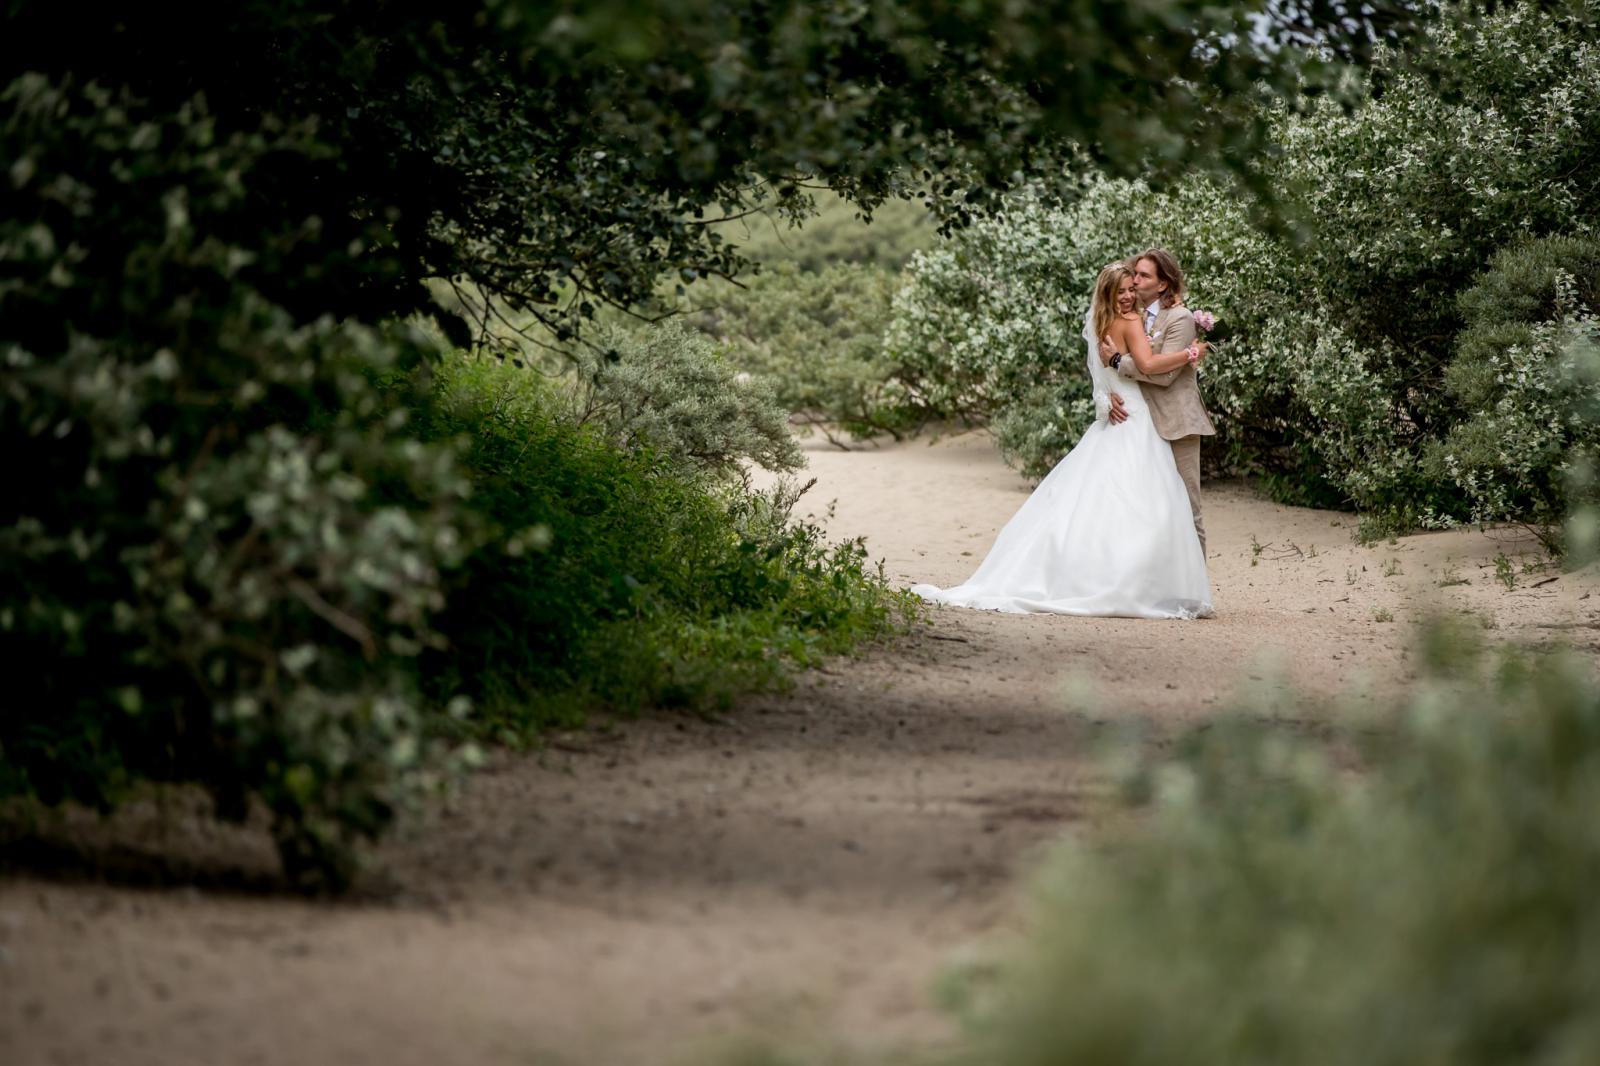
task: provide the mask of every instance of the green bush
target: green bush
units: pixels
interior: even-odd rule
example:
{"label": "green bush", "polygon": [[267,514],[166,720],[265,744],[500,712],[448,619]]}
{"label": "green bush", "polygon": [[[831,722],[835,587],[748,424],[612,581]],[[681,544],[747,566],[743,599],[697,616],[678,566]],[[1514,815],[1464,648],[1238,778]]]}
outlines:
{"label": "green bush", "polygon": [[731,363],[772,389],[776,399],[803,433],[819,430],[834,444],[887,432],[898,439],[918,428],[932,415],[906,385],[901,367],[884,353],[882,340],[900,270],[913,253],[930,246],[935,238],[935,220],[923,205],[903,200],[886,200],[865,222],[860,209],[832,192],[815,191],[816,213],[801,225],[788,223],[770,212],[724,225],[725,236],[762,269],[735,284],[709,278],[689,294],[693,299],[666,302],[690,306],[689,322],[725,344]]}
{"label": "green bush", "polygon": [[1592,891],[1600,870],[1600,691],[1586,661],[1512,653],[1492,667],[1449,649],[1456,636],[1434,632],[1434,671],[1408,700],[1397,722],[1344,735],[1338,759],[1323,744],[1258,724],[1221,725],[1191,736],[1177,755],[1132,780],[1155,807],[1135,826],[1120,821],[1116,840],[1068,843],[1039,879],[1028,948],[989,977],[968,978],[974,1049],[961,1060],[991,1064],[1099,1063],[1217,1065],[1447,1062],[1459,1066],[1592,1062],[1600,1057],[1600,898]]}
{"label": "green bush", "polygon": [[0,441],[13,459],[0,525],[0,636],[10,696],[0,723],[0,791],[110,807],[139,779],[197,782],[210,789],[222,814],[242,818],[253,796],[269,807],[287,875],[307,883],[345,879],[354,841],[380,831],[397,808],[433,784],[444,764],[428,742],[415,683],[416,655],[439,640],[432,619],[442,603],[443,574],[479,536],[461,501],[468,487],[450,446],[427,446],[406,435],[406,413],[380,379],[413,376],[434,350],[415,331],[296,317],[257,288],[260,264],[319,253],[319,229],[306,220],[264,219],[233,243],[255,171],[305,146],[299,133],[273,128],[223,135],[199,98],[167,114],[94,87],[78,89],[29,75],[6,87],[0,154],[11,162],[0,219]]}
{"label": "green bush", "polygon": [[808,272],[785,262],[751,278],[744,288],[723,287],[718,301],[692,318],[693,325],[726,344],[730,361],[772,390],[777,403],[791,413],[791,421],[803,427],[819,429],[835,441],[834,430],[861,438],[885,431],[899,437],[928,417],[915,396],[903,386],[897,364],[884,355],[882,338],[898,276],[879,266],[843,263]]}
{"label": "green bush", "polygon": [[1064,381],[1030,388],[996,414],[991,423],[992,432],[1004,460],[1030,480],[1041,480],[1076,443],[1095,416],[1093,401],[1088,389],[1075,388]]}
{"label": "green bush", "polygon": [[803,458],[788,428],[788,413],[765,381],[744,379],[710,340],[673,319],[655,327],[627,330],[615,327],[599,331],[593,347],[577,352],[571,372],[572,387],[561,392],[568,400],[568,418],[576,424],[594,427],[623,451],[650,451],[684,465],[685,471],[718,476],[735,475],[748,460],[774,472],[790,472],[803,465]]}
{"label": "green bush", "polygon": [[1543,532],[1550,549],[1559,550],[1560,525],[1571,504],[1568,495],[1576,466],[1593,464],[1600,451],[1600,423],[1592,410],[1593,384],[1578,374],[1575,345],[1579,334],[1600,338],[1600,323],[1593,310],[1600,306],[1600,242],[1591,237],[1555,237],[1525,241],[1499,252],[1482,278],[1457,300],[1467,324],[1457,340],[1457,356],[1445,371],[1445,384],[1467,416],[1427,449],[1428,472],[1459,485],[1469,497],[1474,521],[1526,520]]}
{"label": "green bush", "polygon": [[[1572,505],[1564,523],[1562,538],[1568,564],[1575,566],[1587,565],[1600,557],[1600,462],[1592,453],[1587,455],[1579,454],[1570,465],[1567,496]],[[1575,363],[1575,377],[1587,387],[1578,394],[1589,425],[1600,425],[1600,338],[1589,331],[1576,336],[1567,351]]]}
{"label": "green bush", "polygon": [[762,495],[692,470],[665,452],[620,449],[609,434],[570,419],[562,382],[493,361],[455,359],[443,366],[424,424],[428,437],[464,440],[474,488],[469,505],[497,533],[454,574],[438,625],[450,646],[425,660],[429,683],[441,697],[457,691],[471,696],[477,708],[470,728],[492,739],[520,745],[552,723],[576,721],[588,708],[722,704],[739,690],[777,682],[788,667],[897,629],[908,616],[909,602],[869,569],[859,542],[828,546],[819,528],[790,519],[794,493],[783,486]]}

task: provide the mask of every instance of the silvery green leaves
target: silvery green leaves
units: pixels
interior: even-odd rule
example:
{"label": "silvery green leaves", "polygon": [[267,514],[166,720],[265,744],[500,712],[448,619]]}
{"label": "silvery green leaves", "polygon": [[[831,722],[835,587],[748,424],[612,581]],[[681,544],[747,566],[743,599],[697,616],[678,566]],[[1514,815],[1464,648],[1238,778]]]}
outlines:
{"label": "silvery green leaves", "polygon": [[1414,1062],[1441,1053],[1455,1065],[1498,1066],[1527,1059],[1527,1046],[1506,1046],[1513,1030],[1548,1052],[1535,1059],[1576,1063],[1600,1058],[1600,1027],[1587,1007],[1596,983],[1594,878],[1599,840],[1592,812],[1600,800],[1600,697],[1589,659],[1512,650],[1487,654],[1467,624],[1425,629],[1415,646],[1422,679],[1404,698],[1379,699],[1381,711],[1327,713],[1332,743],[1272,721],[1287,696],[1274,686],[1159,751],[1126,742],[1106,768],[1140,812],[1097,839],[1092,831],[1065,839],[1035,883],[1031,922],[1012,956],[988,959],[952,984],[968,1007],[975,1047],[956,1061],[991,1064],[1115,1062],[1131,1066]]}
{"label": "silvery green leaves", "polygon": [[[238,176],[304,144],[272,127],[222,136],[200,100],[166,114],[109,93],[26,76],[9,86],[4,156],[33,162],[13,175],[0,243],[7,284],[0,293],[9,354],[0,370],[0,438],[16,457],[6,492],[0,618],[17,710],[0,723],[8,790],[110,805],[129,780],[197,781],[211,790],[224,814],[242,816],[252,795],[271,810],[288,877],[303,884],[338,882],[349,875],[353,842],[380,830],[396,811],[438,781],[443,755],[425,735],[412,660],[439,639],[431,621],[441,604],[442,574],[478,535],[459,505],[467,488],[451,447],[421,444],[403,434],[406,375],[431,354],[415,330],[297,315],[258,287],[250,269],[263,252],[226,239],[246,195]],[[279,256],[299,256],[318,244],[318,226],[301,219],[275,233],[251,234]]]}
{"label": "silvery green leaves", "polygon": [[[1458,342],[1458,356],[1445,371],[1446,388],[1470,413],[1424,451],[1426,469],[1459,485],[1468,502],[1474,522],[1529,521],[1553,551],[1563,550],[1563,521],[1573,504],[1593,505],[1596,500],[1591,472],[1600,456],[1600,412],[1594,401],[1593,368],[1587,357],[1600,341],[1600,240],[1577,235],[1517,241],[1497,253],[1479,281],[1456,301],[1467,322]],[[1584,536],[1578,536],[1579,558],[1585,554]]]}
{"label": "silvery green leaves", "polygon": [[[899,276],[877,263],[841,261],[809,270],[788,261],[769,266],[738,289],[732,286],[692,319],[696,326],[722,341],[733,364],[771,387],[776,402],[788,413],[791,425],[817,429],[842,447],[841,435],[864,437],[886,432],[899,438],[939,412],[928,410],[919,394],[917,377],[884,350],[883,339]],[[811,229],[795,242],[802,256],[812,250]],[[869,231],[857,240],[874,242],[877,234]]]}
{"label": "silvery green leaves", "polygon": [[778,404],[768,383],[739,374],[714,341],[672,319],[660,325],[628,331],[614,328],[596,335],[602,351],[616,352],[616,360],[587,352],[579,354],[570,399],[575,420],[595,427],[627,451],[651,450],[686,470],[719,478],[735,477],[746,460],[773,471],[790,472],[805,463],[788,427],[788,411]]}

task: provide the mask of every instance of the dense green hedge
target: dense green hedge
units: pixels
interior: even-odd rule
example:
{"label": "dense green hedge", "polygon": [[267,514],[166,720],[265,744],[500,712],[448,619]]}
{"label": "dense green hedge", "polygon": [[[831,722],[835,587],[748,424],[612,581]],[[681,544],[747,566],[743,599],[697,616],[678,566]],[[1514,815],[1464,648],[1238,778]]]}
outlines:
{"label": "dense green hedge", "polygon": [[1600,457],[1600,404],[1594,377],[1571,333],[1581,329],[1591,342],[1600,339],[1600,236],[1534,238],[1498,252],[1480,280],[1456,301],[1465,323],[1456,341],[1457,354],[1444,371],[1444,385],[1465,416],[1425,450],[1425,468],[1431,476],[1459,486],[1470,502],[1472,519],[1483,521],[1521,519],[1549,532],[1552,548],[1562,547],[1557,530],[1572,504],[1594,502],[1593,490],[1574,481]]}
{"label": "dense green hedge", "polygon": [[417,331],[320,318],[302,322],[254,284],[256,266],[319,253],[320,232],[302,220],[266,218],[259,233],[235,230],[251,192],[241,176],[305,145],[298,134],[270,128],[223,136],[199,98],[169,114],[93,87],[75,88],[28,76],[8,86],[0,155],[12,161],[0,226],[0,344],[0,440],[13,458],[0,521],[0,639],[10,694],[0,725],[0,788],[53,802],[67,797],[109,807],[130,782],[148,778],[202,782],[226,815],[242,815],[251,795],[269,806],[290,877],[342,876],[350,839],[377,831],[406,798],[431,785],[442,763],[427,750],[415,680],[415,656],[441,639],[431,621],[442,601],[443,575],[480,536],[463,503],[469,484],[452,450],[408,437],[406,411],[381,378],[411,379],[433,348]]}

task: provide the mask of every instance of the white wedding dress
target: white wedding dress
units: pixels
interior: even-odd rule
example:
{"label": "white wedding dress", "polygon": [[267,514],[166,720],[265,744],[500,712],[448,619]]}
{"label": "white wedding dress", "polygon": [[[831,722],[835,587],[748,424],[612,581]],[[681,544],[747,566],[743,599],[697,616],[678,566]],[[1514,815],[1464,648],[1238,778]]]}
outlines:
{"label": "white wedding dress", "polygon": [[[1212,615],[1211,591],[1186,492],[1168,444],[1156,431],[1139,385],[1100,364],[1091,320],[1084,326],[1097,418],[1070,453],[1056,465],[1003,528],[986,558],[966,583],[946,590],[920,583],[909,590],[925,599],[952,605],[1016,613],[1039,612],[1079,615],[1190,619]],[[1109,395],[1113,390],[1122,397],[1129,418],[1117,426],[1108,422]]]}

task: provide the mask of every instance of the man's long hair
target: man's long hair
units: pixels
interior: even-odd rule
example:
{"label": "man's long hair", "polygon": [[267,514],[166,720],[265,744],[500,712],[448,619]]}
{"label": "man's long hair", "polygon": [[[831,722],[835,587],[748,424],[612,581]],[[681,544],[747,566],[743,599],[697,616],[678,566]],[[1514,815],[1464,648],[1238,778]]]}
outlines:
{"label": "man's long hair", "polygon": [[1174,256],[1163,248],[1151,248],[1134,256],[1129,262],[1130,269],[1135,267],[1138,261],[1147,259],[1153,262],[1157,278],[1168,286],[1161,298],[1162,307],[1169,308],[1182,301],[1185,291],[1183,273]]}

